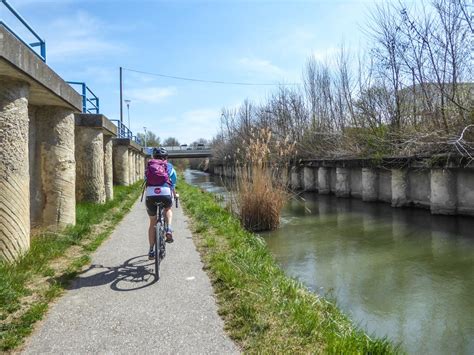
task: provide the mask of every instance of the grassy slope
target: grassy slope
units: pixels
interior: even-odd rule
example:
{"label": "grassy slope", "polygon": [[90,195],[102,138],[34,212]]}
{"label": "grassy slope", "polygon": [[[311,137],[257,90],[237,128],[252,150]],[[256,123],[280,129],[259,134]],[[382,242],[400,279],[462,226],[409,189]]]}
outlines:
{"label": "grassy slope", "polygon": [[384,339],[371,339],[362,331],[354,327],[348,319],[331,303],[306,290],[304,286],[286,276],[276,264],[262,239],[243,230],[238,221],[217,204],[213,196],[187,184],[180,182],[180,192],[184,207],[193,220],[196,239],[214,286],[219,304],[219,311],[224,319],[228,333],[246,352],[257,353],[359,353],[388,354],[398,352],[397,348]]}
{"label": "grassy slope", "polygon": [[70,279],[74,277],[81,267],[90,261],[89,254],[97,248],[111,233],[116,225],[130,209],[140,193],[140,182],[128,187],[119,186],[114,188],[114,199],[102,205],[87,203],[79,203],[76,208],[76,225],[68,228],[61,233],[44,233],[32,239],[30,251],[14,264],[0,262],[0,349],[5,351],[13,349],[21,344],[25,336],[31,333],[34,323],[42,318],[48,307],[48,303],[62,293]]}

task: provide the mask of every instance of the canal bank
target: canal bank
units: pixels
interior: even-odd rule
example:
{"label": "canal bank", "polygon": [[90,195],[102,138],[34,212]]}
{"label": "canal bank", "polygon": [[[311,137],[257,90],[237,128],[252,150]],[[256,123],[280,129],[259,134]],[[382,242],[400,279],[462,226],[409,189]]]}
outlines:
{"label": "canal bank", "polygon": [[370,337],[352,323],[331,303],[310,292],[300,283],[286,276],[282,270],[278,267],[262,239],[242,229],[238,220],[220,206],[214,196],[188,184],[180,184],[179,189],[186,212],[193,219],[194,237],[214,286],[220,307],[219,311],[225,322],[227,332],[246,352],[257,353],[394,353],[394,346],[388,341]]}
{"label": "canal bank", "polygon": [[[473,269],[474,251],[474,221],[471,217],[433,216],[428,210],[409,208],[392,208],[386,203],[368,203],[355,199],[341,199],[331,195],[305,194],[304,200],[292,200],[283,210],[281,227],[276,231],[262,235],[270,251],[286,274],[297,279],[314,292],[336,300],[339,307],[357,324],[370,333],[381,337],[386,336],[396,342],[402,343],[402,349],[410,353],[472,353],[474,348],[473,340],[474,328],[472,316],[474,312],[474,303],[471,296],[474,291]],[[188,171],[186,175],[188,182],[214,193],[225,194],[220,178],[199,172]]]}

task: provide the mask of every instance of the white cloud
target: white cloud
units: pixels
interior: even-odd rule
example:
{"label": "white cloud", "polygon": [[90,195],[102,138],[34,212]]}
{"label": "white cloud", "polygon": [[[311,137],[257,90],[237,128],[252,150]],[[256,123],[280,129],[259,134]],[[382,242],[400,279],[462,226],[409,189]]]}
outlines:
{"label": "white cloud", "polygon": [[314,32],[306,29],[300,28],[295,28],[283,36],[275,39],[273,47],[279,49],[283,48],[286,53],[290,53],[294,56],[306,56],[317,41],[317,37]]}
{"label": "white cloud", "polygon": [[141,87],[143,88],[128,89],[125,93],[125,98],[130,99],[134,102],[151,103],[159,103],[163,102],[167,98],[173,96],[177,94],[177,89],[174,87]]}
{"label": "white cloud", "polygon": [[47,54],[49,58],[58,61],[67,59],[76,56],[82,56],[86,55],[88,57],[105,54],[115,54],[123,51],[126,49],[123,44],[120,44],[112,40],[105,38],[105,34],[108,32],[109,26],[86,12],[82,11],[78,11],[72,17],[66,18],[61,18],[52,22],[47,28],[45,36],[47,39]]}
{"label": "white cloud", "polygon": [[327,48],[315,50],[311,52],[312,57],[319,61],[323,62],[330,61],[334,60],[340,53],[341,49],[340,47],[329,47]]}
{"label": "white cloud", "polygon": [[185,112],[182,116],[185,121],[191,123],[202,123],[200,124],[207,122],[215,121],[219,118],[221,114],[221,110],[215,109],[209,109],[203,108],[205,109],[196,109]]}
{"label": "white cloud", "polygon": [[190,110],[175,115],[144,117],[133,121],[132,127],[142,132],[144,125],[150,131],[154,132],[163,140],[169,137],[176,137],[181,144],[189,144],[200,138],[211,139],[216,135],[219,126],[221,110],[216,108],[199,108]]}
{"label": "white cloud", "polygon": [[270,61],[256,58],[248,58],[244,57],[246,58],[242,58],[238,61],[241,66],[248,70],[269,75],[276,75],[280,76],[284,74],[283,70],[277,66],[271,63]]}

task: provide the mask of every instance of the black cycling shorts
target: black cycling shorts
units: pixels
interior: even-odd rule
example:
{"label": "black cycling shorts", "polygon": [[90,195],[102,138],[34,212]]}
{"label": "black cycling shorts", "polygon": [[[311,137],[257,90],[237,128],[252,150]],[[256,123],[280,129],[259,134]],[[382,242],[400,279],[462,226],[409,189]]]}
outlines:
{"label": "black cycling shorts", "polygon": [[147,212],[149,216],[156,216],[157,214],[157,207],[158,209],[157,203],[163,203],[164,207],[168,208],[172,207],[172,199],[171,195],[162,195],[160,196],[150,196],[146,197],[146,206]]}

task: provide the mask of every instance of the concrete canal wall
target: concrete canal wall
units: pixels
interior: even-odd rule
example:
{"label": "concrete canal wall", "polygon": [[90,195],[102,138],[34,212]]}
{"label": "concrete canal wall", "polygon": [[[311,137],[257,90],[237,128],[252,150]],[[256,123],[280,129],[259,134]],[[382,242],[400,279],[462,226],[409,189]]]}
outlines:
{"label": "concrete canal wall", "polygon": [[[323,194],[333,194],[341,198],[357,198],[367,202],[382,202],[389,203],[394,207],[401,207],[410,206],[430,209],[432,214],[461,215],[469,215],[474,216],[474,164],[468,165],[460,158],[434,157],[429,158],[409,158],[385,159],[381,162],[377,162],[367,159],[341,160],[313,160],[303,161],[288,170],[289,181],[285,185],[296,191],[313,191]],[[214,163],[213,168],[213,174],[232,178],[235,174],[232,168]]]}
{"label": "concrete canal wall", "polygon": [[[143,177],[145,156],[140,146],[129,140],[123,141],[116,139],[116,127],[103,115],[82,114],[82,97],[47,65],[28,47],[0,24],[0,258],[11,262],[29,249],[32,229],[56,231],[75,223],[76,201],[87,201],[102,203],[113,198],[113,180],[127,186]],[[114,167],[115,155],[120,154],[117,150],[127,152],[127,161]],[[114,177],[114,173],[127,178],[120,180]]]}

